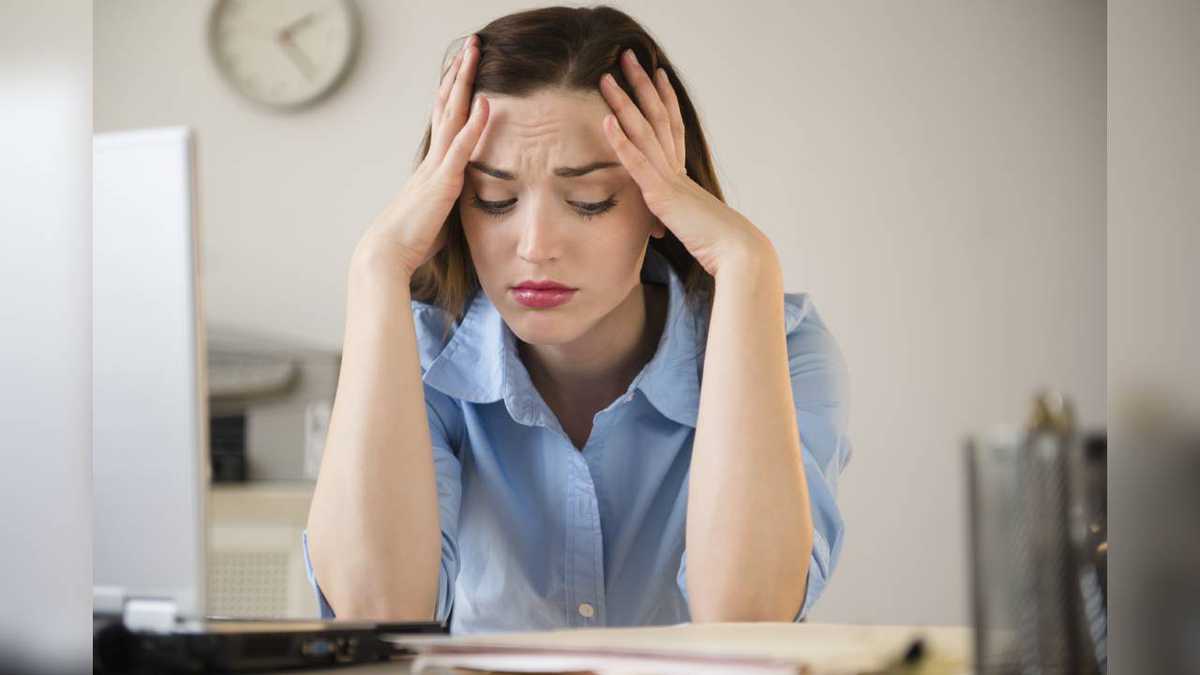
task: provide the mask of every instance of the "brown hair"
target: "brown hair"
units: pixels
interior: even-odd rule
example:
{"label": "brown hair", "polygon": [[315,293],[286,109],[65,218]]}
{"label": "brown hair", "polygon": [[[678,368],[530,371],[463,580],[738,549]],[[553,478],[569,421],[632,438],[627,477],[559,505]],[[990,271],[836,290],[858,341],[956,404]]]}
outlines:
{"label": "brown hair", "polygon": [[[618,59],[625,48],[631,48],[648,74],[663,67],[677,96],[685,130],[685,152],[687,175],[717,198],[724,201],[698,115],[677,72],[655,40],[632,17],[612,7],[601,5],[588,8],[552,7],[523,11],[496,19],[476,33],[480,52],[473,91],[520,97],[549,88],[598,92],[601,75],[610,72],[634,102],[638,101],[632,85],[625,78]],[[447,235],[445,247],[414,272],[410,285],[411,299],[438,306],[460,323],[473,296],[480,288],[456,206],[444,222]],[[692,310],[702,313],[707,327],[715,281],[668,228],[662,238],[649,238],[649,245],[662,254],[682,280]],[[416,160],[418,166],[429,151],[432,126],[427,126]],[[461,39],[449,53],[461,46]]]}

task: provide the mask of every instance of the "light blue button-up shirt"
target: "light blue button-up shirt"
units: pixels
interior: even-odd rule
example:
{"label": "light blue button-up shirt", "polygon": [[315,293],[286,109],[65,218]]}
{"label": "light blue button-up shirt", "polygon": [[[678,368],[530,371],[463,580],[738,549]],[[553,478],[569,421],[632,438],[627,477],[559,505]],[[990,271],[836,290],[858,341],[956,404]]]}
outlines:
{"label": "light blue button-up shirt", "polygon": [[[698,412],[704,345],[697,338],[700,318],[685,303],[683,282],[662,255],[649,246],[641,277],[645,282],[669,285],[669,309],[656,352],[619,398],[595,415],[591,432],[583,451],[576,448],[534,386],[517,352],[515,337],[485,293],[478,292],[448,341],[443,338],[442,310],[421,302],[412,303],[438,487],[442,550],[436,617],[455,633],[549,629],[569,627],[654,625],[690,622],[686,580],[685,530],[689,471]],[[843,547],[844,525],[836,501],[837,479],[852,454],[847,429],[846,371],[842,354],[805,293],[784,293],[786,332],[792,389],[815,530],[806,596],[794,619],[802,620],[825,588]],[[313,573],[305,530],[302,543],[307,572],[323,618],[335,617]]]}

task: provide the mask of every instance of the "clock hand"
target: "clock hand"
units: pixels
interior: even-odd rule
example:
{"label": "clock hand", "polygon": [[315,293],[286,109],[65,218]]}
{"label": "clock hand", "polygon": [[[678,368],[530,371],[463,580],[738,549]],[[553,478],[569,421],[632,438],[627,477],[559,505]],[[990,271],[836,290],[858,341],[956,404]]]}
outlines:
{"label": "clock hand", "polygon": [[283,27],[280,31],[280,36],[284,38],[290,38],[292,33],[298,29],[314,20],[318,12],[312,11]]}
{"label": "clock hand", "polygon": [[280,38],[278,42],[285,53],[288,56],[307,79],[311,80],[313,76],[314,65],[304,52],[297,47],[289,38]]}

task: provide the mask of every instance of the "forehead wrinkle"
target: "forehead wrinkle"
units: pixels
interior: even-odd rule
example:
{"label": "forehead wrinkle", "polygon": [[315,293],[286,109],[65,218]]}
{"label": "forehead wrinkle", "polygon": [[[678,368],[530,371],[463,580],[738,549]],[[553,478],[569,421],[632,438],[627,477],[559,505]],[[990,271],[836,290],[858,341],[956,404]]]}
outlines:
{"label": "forehead wrinkle", "polygon": [[[498,99],[481,143],[479,156],[471,158],[516,175],[518,180],[528,180],[530,176],[558,177],[552,175],[552,167],[581,165],[604,159],[616,160],[601,141],[599,117],[591,125],[592,108],[596,102],[582,97],[557,94],[540,94],[525,99]],[[498,180],[478,172],[471,172],[481,177]]]}

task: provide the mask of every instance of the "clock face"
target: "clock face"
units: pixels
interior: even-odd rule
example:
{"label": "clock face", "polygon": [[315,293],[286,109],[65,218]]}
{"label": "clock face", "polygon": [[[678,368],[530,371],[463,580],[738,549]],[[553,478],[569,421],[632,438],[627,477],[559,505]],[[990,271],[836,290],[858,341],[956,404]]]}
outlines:
{"label": "clock face", "polygon": [[280,108],[294,108],[313,102],[332,89],[349,67],[357,42],[357,22],[347,0],[217,0],[210,17],[209,46],[218,68],[227,81],[241,93],[256,102]]}

